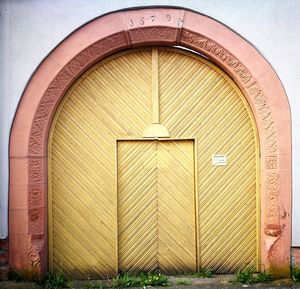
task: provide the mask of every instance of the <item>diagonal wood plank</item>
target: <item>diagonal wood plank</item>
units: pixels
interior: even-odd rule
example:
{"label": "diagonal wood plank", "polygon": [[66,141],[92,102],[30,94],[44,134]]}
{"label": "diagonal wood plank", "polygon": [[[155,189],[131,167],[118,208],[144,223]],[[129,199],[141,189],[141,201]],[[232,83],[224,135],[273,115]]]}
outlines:
{"label": "diagonal wood plank", "polygon": [[50,220],[50,267],[56,272],[61,272],[71,278],[79,279],[94,278],[103,278],[116,275],[118,262],[116,257],[117,239],[117,199],[115,179],[116,164],[115,151],[115,138],[133,136],[138,137],[151,120],[151,50],[144,50],[139,52],[122,55],[105,61],[97,65],[79,79],[66,96],[58,111],[52,127],[52,135],[49,147],[49,191],[52,197],[48,207],[54,217]]}
{"label": "diagonal wood plank", "polygon": [[156,147],[157,145],[155,141],[120,141],[118,144],[118,216],[119,248],[119,269],[126,272],[137,273],[141,271],[154,271],[158,269],[158,244],[157,240],[158,236],[157,211],[157,158]]}
{"label": "diagonal wood plank", "polygon": [[[219,273],[229,273],[249,267],[258,267],[258,218],[259,214],[257,206],[258,202],[257,195],[259,183],[257,179],[258,161],[258,143],[255,130],[255,124],[248,105],[243,99],[242,94],[230,79],[222,72],[205,61],[201,61],[186,54],[178,54],[162,49],[158,52],[160,61],[159,73],[161,110],[161,123],[169,129],[171,135],[179,137],[187,137],[194,136],[197,140],[197,161],[199,205],[199,239],[200,249],[199,263],[201,267],[210,268]],[[211,163],[212,154],[226,154],[228,159],[228,167],[214,167]]]}
{"label": "diagonal wood plank", "polygon": [[158,224],[159,264],[162,271],[171,274],[196,271],[196,248],[195,203],[194,180],[194,148],[193,141],[188,140],[186,141],[183,140],[179,141],[158,141],[158,165],[157,169],[158,173],[157,181],[158,191]]}

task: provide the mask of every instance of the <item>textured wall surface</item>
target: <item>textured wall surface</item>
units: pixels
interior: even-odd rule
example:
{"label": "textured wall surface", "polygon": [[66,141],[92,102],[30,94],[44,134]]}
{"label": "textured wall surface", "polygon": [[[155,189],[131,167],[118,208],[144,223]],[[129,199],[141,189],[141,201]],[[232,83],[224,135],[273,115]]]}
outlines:
{"label": "textured wall surface", "polygon": [[300,266],[300,248],[298,247],[297,247],[293,249],[291,253],[292,257],[292,265],[295,266]]}
{"label": "textured wall surface", "polygon": [[293,202],[294,206],[293,215],[293,246],[300,246],[300,226],[295,224],[300,218],[300,181],[297,177],[300,173],[300,111],[299,93],[300,89],[300,59],[298,55],[298,49],[300,45],[299,31],[300,23],[300,2],[296,0],[283,1],[279,0],[270,0],[266,1],[254,0],[249,2],[237,0],[187,1],[180,0],[164,1],[145,0],[137,1],[124,0],[120,1],[105,1],[87,0],[83,1],[67,0],[63,1],[49,0],[41,1],[35,0],[12,1],[6,0],[0,2],[0,63],[1,67],[0,84],[1,97],[0,102],[0,117],[1,121],[0,130],[1,135],[0,146],[0,179],[0,207],[1,211],[0,238],[5,238],[7,234],[7,201],[8,179],[8,144],[10,127],[19,101],[23,91],[32,74],[40,63],[55,46],[77,28],[92,19],[108,12],[128,7],[162,5],[182,6],[210,16],[230,27],[256,46],[276,70],[286,90],[292,108],[293,136]]}

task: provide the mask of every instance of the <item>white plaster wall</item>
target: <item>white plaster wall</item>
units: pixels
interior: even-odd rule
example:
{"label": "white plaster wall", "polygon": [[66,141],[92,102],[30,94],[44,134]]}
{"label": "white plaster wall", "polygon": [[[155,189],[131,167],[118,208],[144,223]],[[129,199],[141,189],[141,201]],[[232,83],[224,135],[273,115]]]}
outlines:
{"label": "white plaster wall", "polygon": [[186,7],[210,16],[225,24],[237,32],[257,47],[275,69],[283,83],[290,101],[292,112],[293,134],[293,246],[300,246],[300,177],[300,148],[300,58],[298,52],[300,48],[300,0],[253,0],[249,1],[241,0],[159,0],[86,0],[82,1],[74,0],[0,0],[0,68],[0,90],[1,94],[0,101],[1,133],[0,148],[0,176],[1,180],[0,205],[1,213],[0,238],[6,237],[7,233],[8,147],[9,131],[20,97],[31,75],[46,55],[61,41],[75,29],[94,18],[108,12],[128,7],[158,5],[169,5]]}
{"label": "white plaster wall", "polygon": [[10,113],[8,109],[9,105],[9,79],[8,75],[9,69],[9,26],[8,5],[4,2],[0,2],[0,238],[5,238],[7,234],[7,213],[8,209],[7,205],[8,197],[8,137],[12,115],[14,113]]}

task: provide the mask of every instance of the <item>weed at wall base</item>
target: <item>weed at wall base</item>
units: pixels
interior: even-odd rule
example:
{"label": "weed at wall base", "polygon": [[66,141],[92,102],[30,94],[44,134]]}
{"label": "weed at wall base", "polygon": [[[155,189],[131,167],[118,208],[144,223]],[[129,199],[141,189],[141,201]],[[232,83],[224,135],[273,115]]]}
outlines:
{"label": "weed at wall base", "polygon": [[154,287],[163,286],[165,287],[170,285],[170,283],[167,276],[164,275],[159,273],[143,273],[136,275],[131,275],[127,273],[125,273],[117,276],[116,278],[112,279],[112,281],[111,285],[114,289],[118,289],[132,287],[141,287],[145,288],[151,286],[156,286]]}
{"label": "weed at wall base", "polygon": [[41,285],[45,287],[43,288],[50,289],[57,289],[68,288],[72,288],[72,286],[71,282],[64,277],[60,272],[52,274],[53,273],[47,273],[46,277],[42,280]]}
{"label": "weed at wall base", "polygon": [[213,271],[210,269],[205,268],[201,268],[198,272],[194,273],[188,273],[185,275],[193,278],[212,278],[213,276]]}
{"label": "weed at wall base", "polygon": [[233,282],[233,283],[244,284],[251,284],[249,285],[256,283],[269,283],[273,281],[273,276],[269,273],[265,271],[266,272],[260,272],[256,274],[253,269],[245,269],[247,270],[239,271],[235,274],[235,278]]}
{"label": "weed at wall base", "polygon": [[293,267],[291,271],[291,276],[294,282],[300,282],[300,266],[295,266],[297,267]]}
{"label": "weed at wall base", "polygon": [[102,283],[94,281],[90,281],[83,287],[86,289],[104,289],[104,287]]}
{"label": "weed at wall base", "polygon": [[269,273],[265,271],[258,273],[256,277],[256,281],[260,283],[271,283],[273,280],[274,279],[272,275]]}
{"label": "weed at wall base", "polygon": [[192,282],[188,279],[178,278],[176,280],[176,285],[191,285]]}

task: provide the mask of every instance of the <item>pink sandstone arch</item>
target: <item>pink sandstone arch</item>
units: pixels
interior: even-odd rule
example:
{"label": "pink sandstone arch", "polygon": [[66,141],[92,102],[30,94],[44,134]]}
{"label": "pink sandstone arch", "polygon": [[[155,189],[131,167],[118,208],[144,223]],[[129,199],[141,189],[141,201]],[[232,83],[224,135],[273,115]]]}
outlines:
{"label": "pink sandstone arch", "polygon": [[289,274],[291,237],[291,124],[289,103],[283,87],[271,66],[254,47],[233,31],[209,17],[183,9],[175,8],[144,8],[140,9],[115,12],[98,18],[83,26],[68,37],[49,54],[33,75],[22,96],[13,124],[10,141],[10,181],[9,204],[9,264],[19,270],[36,268],[38,273],[44,274],[47,269],[47,146],[50,125],[56,109],[68,89],[81,74],[94,64],[105,57],[121,50],[139,46],[156,45],[172,46],[176,45],[191,49],[204,55],[228,73],[242,90],[252,109],[259,132],[261,155],[261,255],[262,269],[269,269],[276,274],[284,275]]}

